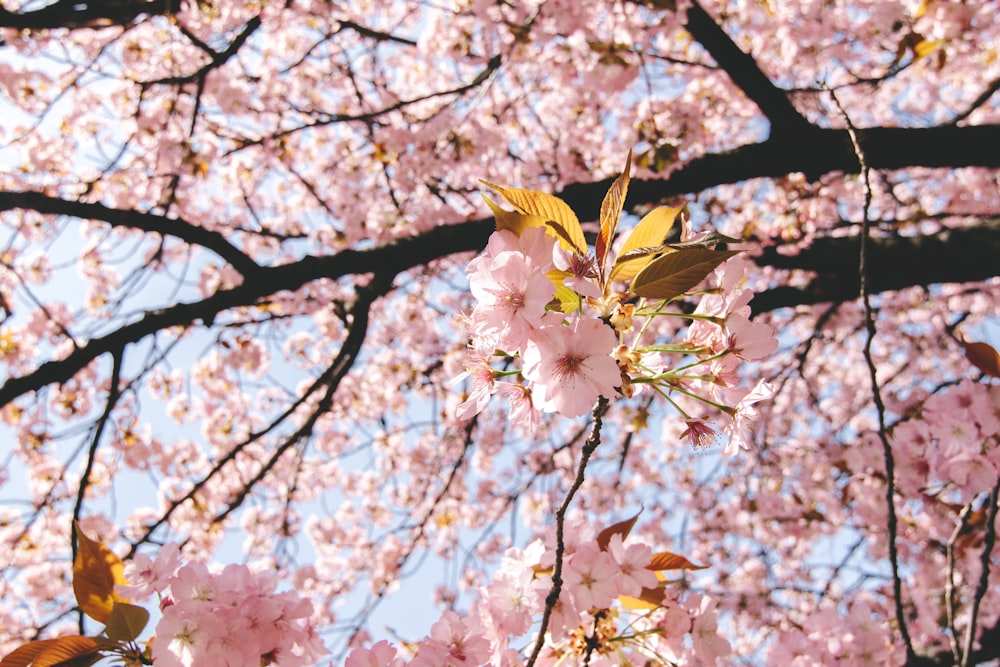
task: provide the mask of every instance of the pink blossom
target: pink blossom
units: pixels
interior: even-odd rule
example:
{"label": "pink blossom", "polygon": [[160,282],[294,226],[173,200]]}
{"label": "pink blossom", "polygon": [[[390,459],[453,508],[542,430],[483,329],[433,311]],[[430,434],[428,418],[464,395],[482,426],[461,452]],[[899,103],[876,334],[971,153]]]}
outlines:
{"label": "pink blossom", "polygon": [[706,597],[693,595],[689,602],[698,604],[693,608],[694,616],[691,631],[694,653],[702,661],[710,665],[715,664],[718,658],[731,654],[731,647],[728,640],[718,635],[717,615],[714,609],[715,605],[714,601]]}
{"label": "pink blossom", "polygon": [[497,574],[490,585],[485,589],[487,609],[497,632],[502,635],[518,636],[524,634],[530,627],[533,615],[541,610],[541,600],[537,590],[533,585],[534,573],[530,567],[513,567],[510,561],[505,561],[505,566]]}
{"label": "pink blossom", "polygon": [[312,603],[291,590],[275,594],[276,578],[267,572],[254,573],[244,565],[229,564],[219,572],[214,572],[199,561],[181,566],[168,581],[168,592],[161,607],[162,617],[156,628],[152,651],[157,663],[169,667],[211,664],[227,667],[242,667],[246,665],[273,664],[279,667],[298,667],[314,663],[326,650],[307,622],[313,611]]}
{"label": "pink blossom", "polygon": [[976,449],[972,449],[956,442],[945,447],[937,466],[937,474],[942,480],[951,481],[970,496],[987,491],[997,484],[998,476],[998,470],[990,458],[984,456]]}
{"label": "pink blossom", "polygon": [[510,402],[509,415],[511,422],[522,428],[529,435],[534,433],[539,423],[539,413],[532,402],[532,390],[524,385],[506,382],[496,382],[496,391]]}
{"label": "pink blossom", "polygon": [[608,551],[618,566],[620,573],[620,594],[636,597],[640,595],[644,587],[651,589],[657,586],[658,580],[654,572],[646,568],[652,560],[652,550],[648,545],[641,543],[634,543],[625,548],[620,534],[615,534],[611,539],[608,545]]}
{"label": "pink blossom", "polygon": [[392,646],[385,640],[380,640],[369,649],[361,648],[354,649],[347,658],[344,667],[403,667],[402,659],[396,657],[396,648]]}
{"label": "pink blossom", "polygon": [[563,577],[566,588],[581,610],[600,609],[607,608],[620,593],[621,579],[620,568],[611,555],[602,550],[592,541],[579,546],[566,566]]}
{"label": "pink blossom", "polygon": [[595,267],[593,258],[585,258],[571,251],[555,252],[554,259],[556,267],[566,275],[563,281],[564,285],[583,297],[598,298],[602,296],[602,292],[594,278]]}
{"label": "pink blossom", "polygon": [[142,600],[157,592],[163,591],[169,584],[169,579],[180,565],[179,548],[176,543],[169,543],[161,547],[154,560],[143,554],[138,554],[125,564],[124,575],[130,584],[117,587],[118,592],[126,598],[134,600]]}
{"label": "pink blossom", "polygon": [[728,455],[733,455],[741,448],[745,449],[749,448],[749,432],[751,424],[760,415],[755,406],[759,401],[771,398],[775,391],[763,380],[759,380],[755,387],[742,398],[736,407],[732,420],[723,430],[730,436],[730,440],[723,452]]}
{"label": "pink blossom", "polygon": [[459,419],[465,421],[470,419],[484,409],[495,389],[493,370],[489,364],[488,360],[481,357],[472,357],[465,371],[454,379],[456,383],[467,377],[470,379],[470,388],[468,398],[457,406],[455,415]]}
{"label": "pink blossom", "polygon": [[686,428],[680,435],[681,438],[687,437],[692,447],[696,452],[700,452],[712,446],[718,434],[714,428],[707,424],[705,418],[690,418],[685,420]]}
{"label": "pink blossom", "polygon": [[168,607],[159,623],[152,644],[153,659],[156,665],[166,667],[196,667],[202,664],[205,657],[214,651],[215,642],[219,636],[227,631],[222,619],[212,614],[184,614],[172,612],[175,607]]}
{"label": "pink blossom", "polygon": [[440,620],[432,626],[430,636],[421,643],[415,659],[410,663],[411,667],[460,667],[481,665],[488,659],[490,652],[490,642],[485,638],[482,628],[470,619],[462,619],[454,612],[449,610],[444,612]]}
{"label": "pink blossom", "polygon": [[726,321],[726,327],[729,333],[729,346],[737,356],[745,360],[756,360],[765,358],[777,348],[778,342],[775,336],[773,327],[765,323],[752,321],[742,314],[731,314]]}
{"label": "pink blossom", "polygon": [[599,396],[609,398],[615,395],[615,387],[621,384],[621,375],[611,354],[616,344],[616,337],[611,329],[598,320],[575,319],[570,326],[546,326],[532,338],[524,352],[523,376],[534,383],[532,388],[535,404],[543,411],[556,412],[568,417],[580,416],[589,411]]}
{"label": "pink blossom", "polygon": [[552,298],[555,288],[543,272],[525,255],[515,252],[503,252],[485,264],[479,264],[480,269],[471,273],[469,277],[471,291],[478,301],[472,315],[472,327],[476,335],[495,336],[500,347],[511,352],[522,350],[530,335],[540,323],[548,303]]}

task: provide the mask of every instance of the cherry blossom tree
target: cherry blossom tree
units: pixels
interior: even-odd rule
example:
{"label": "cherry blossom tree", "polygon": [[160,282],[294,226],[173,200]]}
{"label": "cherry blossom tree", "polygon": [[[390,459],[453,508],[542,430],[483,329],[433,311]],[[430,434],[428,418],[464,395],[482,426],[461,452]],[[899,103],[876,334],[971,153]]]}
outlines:
{"label": "cherry blossom tree", "polygon": [[[258,2],[236,0],[16,3],[0,6],[0,340],[3,467],[0,471],[0,653],[8,664],[92,664],[104,654],[129,663],[420,665],[818,664],[973,665],[1000,659],[1000,602],[995,544],[1000,468],[1000,410],[995,325],[1000,284],[1000,22],[997,3],[950,0],[803,3],[645,0]],[[140,605],[155,611],[158,638],[132,651],[145,620]],[[392,631],[393,608],[422,622],[412,636]]]}

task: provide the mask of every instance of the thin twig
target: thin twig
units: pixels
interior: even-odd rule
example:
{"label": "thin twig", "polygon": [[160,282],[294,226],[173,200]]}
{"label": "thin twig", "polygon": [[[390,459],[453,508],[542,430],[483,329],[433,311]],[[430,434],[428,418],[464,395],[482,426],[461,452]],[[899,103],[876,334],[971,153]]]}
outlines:
{"label": "thin twig", "polygon": [[[73,513],[73,521],[74,533],[71,541],[72,559],[75,564],[78,550],[78,538],[75,531],[82,513],[86,492],[90,485],[90,479],[96,459],[98,449],[104,430],[111,418],[111,414],[120,396],[120,383],[122,366],[124,354],[124,347],[112,354],[113,366],[109,383],[108,396],[104,412],[98,420],[88,453],[87,461],[79,485]],[[81,635],[85,633],[85,626],[84,613],[81,609],[78,614],[78,626]]]}
{"label": "thin twig", "polygon": [[995,521],[998,510],[998,496],[1000,496],[1000,482],[999,480],[990,493],[989,500],[988,514],[985,529],[984,544],[981,556],[981,570],[979,579],[972,602],[968,624],[966,629],[964,653],[961,667],[968,667],[971,663],[979,606],[988,589],[988,582],[993,550],[996,538],[996,530]]}
{"label": "thin twig", "polygon": [[844,119],[854,152],[859,164],[865,192],[863,208],[862,231],[860,238],[859,269],[860,295],[863,304],[865,327],[867,333],[863,353],[869,373],[878,423],[878,435],[882,445],[886,471],[886,493],[888,541],[889,558],[892,571],[896,621],[905,645],[908,663],[916,658],[903,607],[902,590],[897,542],[898,523],[894,501],[895,485],[895,465],[886,425],[885,408],[877,378],[877,371],[871,351],[876,331],[875,321],[866,283],[866,255],[871,219],[870,210],[873,197],[869,168],[854,125],[833,91],[828,91]]}
{"label": "thin twig", "polygon": [[946,579],[945,598],[947,626],[949,631],[949,641],[955,665],[963,665],[962,650],[958,643],[958,632],[955,625],[955,592],[954,583],[955,561],[954,551],[956,542],[968,525],[968,518],[972,510],[972,503],[970,502],[963,507],[958,517],[958,521],[946,546]]}
{"label": "thin twig", "polygon": [[534,648],[525,667],[534,667],[543,647],[548,626],[552,612],[560,597],[562,586],[562,570],[565,547],[564,538],[564,522],[570,503],[585,479],[585,471],[591,456],[600,443],[602,423],[602,417],[608,406],[608,400],[601,396],[592,411],[593,425],[590,435],[582,448],[581,457],[574,481],[555,516],[556,540],[556,550],[552,578],[552,586],[546,598],[544,611]]}

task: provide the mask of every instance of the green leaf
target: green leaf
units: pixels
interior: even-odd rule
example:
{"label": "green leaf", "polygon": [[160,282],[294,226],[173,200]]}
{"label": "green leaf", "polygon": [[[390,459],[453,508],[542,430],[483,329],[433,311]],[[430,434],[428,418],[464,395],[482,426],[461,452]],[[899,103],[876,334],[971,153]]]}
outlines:
{"label": "green leaf", "polygon": [[138,638],[147,625],[150,615],[146,608],[122,602],[116,602],[113,607],[106,623],[106,634],[109,639],[124,642],[131,642]]}
{"label": "green leaf", "polygon": [[672,299],[695,287],[720,264],[740,251],[719,251],[695,247],[669,253],[655,259],[639,272],[632,281],[631,290],[636,295],[652,299]]}
{"label": "green leaf", "polygon": [[[564,231],[566,235],[560,239],[564,246],[582,256],[587,256],[587,244],[582,228],[576,215],[567,203],[556,197],[542,192],[518,188],[506,188],[481,179],[481,182],[494,190],[521,213],[541,217],[547,222],[557,223]],[[550,224],[549,229],[555,231]]]}
{"label": "green leaf", "polygon": [[614,238],[625,200],[629,183],[632,158],[632,152],[630,149],[624,169],[608,190],[602,203],[600,215],[600,229],[596,240],[595,249],[597,269],[603,281],[606,264],[605,261],[608,250]]}
{"label": "green leaf", "polygon": [[661,172],[671,165],[677,162],[679,154],[679,150],[677,146],[669,142],[665,142],[642,153],[637,158],[637,164],[641,167],[648,169],[656,173]]}
{"label": "green leaf", "polygon": [[[654,209],[645,215],[633,229],[623,244],[610,275],[611,280],[628,280],[634,277],[651,259],[650,255],[662,249],[662,245],[673,226],[677,216],[685,207],[667,207],[663,206]],[[638,255],[630,254],[644,249],[649,250]]]}
{"label": "green leaf", "polygon": [[576,312],[581,308],[581,297],[575,291],[561,283],[556,285],[554,298],[559,303],[558,309],[565,314]]}

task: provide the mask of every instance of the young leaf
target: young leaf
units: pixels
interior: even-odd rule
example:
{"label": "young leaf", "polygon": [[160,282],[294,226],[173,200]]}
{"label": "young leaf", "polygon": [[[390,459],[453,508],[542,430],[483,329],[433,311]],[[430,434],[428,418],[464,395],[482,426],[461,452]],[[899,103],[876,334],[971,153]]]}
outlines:
{"label": "young leaf", "polygon": [[625,168],[609,189],[602,203],[600,215],[600,229],[596,240],[595,251],[598,272],[603,281],[606,264],[605,259],[616,232],[617,226],[622,212],[630,178],[630,171],[633,151],[629,150]]}
{"label": "young leaf", "polygon": [[995,348],[984,342],[968,342],[960,341],[966,356],[970,363],[971,363],[984,373],[993,377],[1000,377],[1000,355]]}
{"label": "young leaf", "polygon": [[641,270],[632,281],[631,291],[638,296],[654,299],[670,299],[678,296],[695,287],[720,264],[740,251],[718,251],[701,248],[690,248],[677,251],[658,257]]}
{"label": "young leaf", "polygon": [[0,661],[0,667],[29,667],[36,656],[40,653],[55,640],[53,639],[46,639],[44,640],[33,641],[19,647],[5,656]]}
{"label": "young leaf", "polygon": [[626,609],[634,610],[645,609],[654,609],[660,607],[663,603],[666,592],[666,583],[661,583],[654,588],[643,588],[638,598],[629,596],[619,596],[619,600]]}
{"label": "young leaf", "polygon": [[718,232],[712,231],[698,238],[687,241],[669,244],[669,247],[679,250],[691,248],[704,248],[711,249],[720,243],[742,243],[741,239],[736,238],[725,235]]}
{"label": "young leaf", "polygon": [[614,524],[602,530],[598,535],[596,540],[599,547],[602,551],[606,550],[610,542],[614,535],[620,535],[623,540],[627,537],[634,526],[641,511],[630,518]]}
{"label": "young leaf", "polygon": [[666,592],[666,586],[670,583],[662,572],[656,570],[655,574],[660,583],[652,588],[643,588],[638,597],[624,596],[619,596],[619,600],[625,608],[633,610],[644,609],[654,609],[660,607],[663,603]]}
{"label": "young leaf", "polygon": [[100,658],[99,653],[104,644],[93,638],[76,635],[30,642],[16,649],[0,660],[0,667],[54,667],[58,665],[62,667],[79,666],[92,664]]}
{"label": "young leaf", "polygon": [[645,248],[659,249],[673,226],[677,216],[684,207],[663,207],[655,208],[643,217],[628,236],[620,250],[619,255],[611,272],[611,279],[628,280],[634,277],[650,260],[650,252],[637,257],[628,254]]}
{"label": "young leaf", "polygon": [[579,254],[585,256],[587,245],[585,237],[577,216],[567,204],[557,197],[541,192],[517,188],[505,188],[481,179],[481,182],[493,189],[521,213],[538,216],[547,221],[558,223],[565,231],[569,241],[562,240],[565,248],[574,250]]}
{"label": "young leaf", "polygon": [[645,568],[654,571],[673,570],[695,570],[706,569],[708,566],[695,565],[682,556],[668,552],[660,552],[653,555],[651,561]]}
{"label": "young leaf", "polygon": [[586,257],[586,246],[577,246],[569,231],[563,227],[560,223],[553,221],[547,221],[546,226],[557,237],[564,248],[574,250],[576,254],[582,257]]}
{"label": "young leaf", "polygon": [[109,639],[122,642],[130,642],[135,640],[145,628],[149,620],[150,614],[145,608],[123,602],[116,602],[109,615],[106,625],[106,634]]}
{"label": "young leaf", "polygon": [[105,545],[86,536],[76,523],[74,529],[77,541],[77,553],[73,568],[73,590],[81,610],[96,621],[106,623],[115,602],[129,602],[115,593],[115,586],[128,583],[123,574],[124,566],[121,560]]}
{"label": "young leaf", "polygon": [[526,214],[516,211],[509,211],[500,207],[486,196],[482,194],[482,197],[493,213],[496,220],[496,230],[507,230],[512,232],[519,237],[524,230],[530,227],[537,227],[544,226],[546,222],[545,218],[539,216]]}
{"label": "young leaf", "polygon": [[565,314],[576,312],[581,308],[581,297],[570,288],[561,283],[556,285],[554,300],[558,302],[558,309]]}

